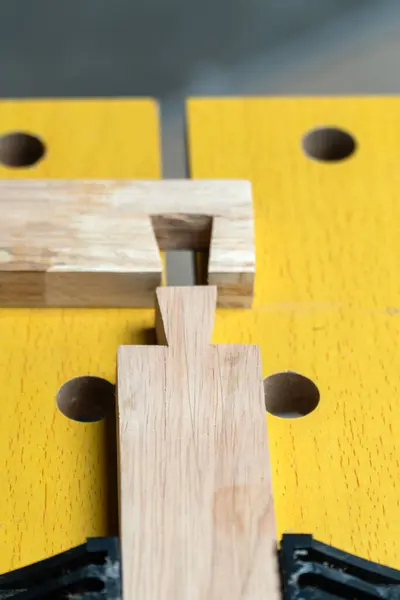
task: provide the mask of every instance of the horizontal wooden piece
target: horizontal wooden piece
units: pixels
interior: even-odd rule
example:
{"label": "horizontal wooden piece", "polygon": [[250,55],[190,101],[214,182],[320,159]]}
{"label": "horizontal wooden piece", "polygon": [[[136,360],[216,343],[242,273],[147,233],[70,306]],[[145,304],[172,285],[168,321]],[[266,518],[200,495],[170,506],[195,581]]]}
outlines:
{"label": "horizontal wooden piece", "polygon": [[163,346],[120,346],[118,357],[118,394],[120,485],[120,527],[124,600],[259,600],[263,598],[275,600],[279,597],[276,561],[276,537],[259,347],[254,345],[210,345],[217,293],[215,287],[166,288],[157,290],[157,338]]}
{"label": "horizontal wooden piece", "polygon": [[0,181],[0,202],[2,218],[0,224],[0,306],[87,306],[144,307],[153,305],[155,288],[161,283],[162,267],[159,250],[178,249],[209,250],[208,283],[218,286],[218,302],[220,306],[250,306],[252,300],[255,264],[253,214],[250,182],[244,181],[215,181],[167,180],[163,181],[95,180],[51,180],[9,181]]}

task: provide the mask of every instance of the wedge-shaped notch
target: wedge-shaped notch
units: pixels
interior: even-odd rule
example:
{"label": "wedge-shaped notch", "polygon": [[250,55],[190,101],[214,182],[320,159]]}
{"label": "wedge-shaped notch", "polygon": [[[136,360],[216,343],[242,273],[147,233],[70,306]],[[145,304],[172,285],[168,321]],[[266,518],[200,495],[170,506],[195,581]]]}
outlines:
{"label": "wedge-shaped notch", "polygon": [[7,180],[0,183],[0,306],[61,306],[144,307],[154,305],[155,289],[161,283],[162,265],[159,250],[178,249],[209,250],[208,282],[218,287],[218,305],[243,307],[251,306],[255,268],[254,230],[251,185],[247,181],[189,180],[139,181],[119,180]]}
{"label": "wedge-shaped notch", "polygon": [[164,287],[157,291],[156,329],[159,346],[121,346],[118,355],[119,488],[123,592],[124,600],[276,600],[280,599],[276,544],[276,532],[259,346],[252,345],[211,345],[211,339],[216,301],[216,288],[211,286],[178,288]]}

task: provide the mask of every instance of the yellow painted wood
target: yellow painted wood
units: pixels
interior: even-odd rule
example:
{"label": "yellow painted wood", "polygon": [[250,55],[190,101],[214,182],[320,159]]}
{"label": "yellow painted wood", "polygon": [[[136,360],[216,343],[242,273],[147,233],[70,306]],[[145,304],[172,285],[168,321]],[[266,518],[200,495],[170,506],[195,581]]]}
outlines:
{"label": "yellow painted wood", "polygon": [[[0,496],[0,573],[41,559],[80,543],[88,536],[116,533],[116,492],[115,433],[112,423],[81,424],[67,419],[56,409],[55,396],[60,385],[72,377],[89,373],[115,381],[116,350],[119,343],[145,343],[143,328],[153,326],[153,310],[98,310],[0,309],[0,378],[2,393],[0,416],[0,469],[2,490]],[[0,101],[0,135],[16,130],[34,133],[42,138],[47,148],[46,158],[35,167],[24,169],[0,168],[0,177],[99,178],[157,178],[160,173],[160,166],[157,106],[150,100]]]}
{"label": "yellow painted wood", "polygon": [[22,131],[39,136],[46,146],[46,157],[34,167],[13,169],[0,166],[0,178],[124,178],[139,177],[144,179],[159,176],[160,165],[158,127],[158,106],[151,100],[128,99],[112,100],[101,99],[85,100],[6,100],[0,102],[0,136],[11,132]]}
{"label": "yellow painted wood", "polygon": [[[257,254],[255,307],[250,311],[220,311],[214,334],[214,342],[261,343],[264,376],[290,368],[312,378],[320,388],[321,400],[317,410],[305,417],[291,420],[268,416],[279,532],[288,531],[313,533],[317,538],[369,558],[400,568],[400,343],[400,134],[400,98],[196,99],[189,103],[189,143],[193,177],[248,177],[254,184]],[[358,142],[358,151],[350,158],[340,163],[322,163],[306,158],[301,147],[302,136],[309,130],[322,125],[338,126],[353,133]]]}
{"label": "yellow painted wood", "polygon": [[[276,503],[279,531],[309,531],[321,539],[399,568],[400,546],[400,508],[396,485],[400,470],[399,439],[399,390],[400,354],[398,336],[400,325],[399,216],[400,99],[359,98],[355,99],[298,99],[194,100],[190,105],[190,147],[194,177],[248,177],[254,182],[257,242],[256,302],[252,311],[218,311],[214,342],[261,343],[265,375],[289,368],[314,378],[322,393],[319,409],[307,417],[292,421],[269,417]],[[81,542],[88,536],[115,532],[115,469],[112,430],[104,423],[82,425],[68,420],[55,408],[55,392],[68,378],[89,372],[115,380],[116,346],[121,343],[144,342],[143,328],[153,325],[153,311],[117,310],[1,310],[0,375],[3,395],[0,417],[0,464],[3,488],[0,497],[0,572],[37,560]],[[0,134],[23,129],[41,136],[48,147],[46,158],[34,168],[14,170],[0,167],[0,177],[158,177],[160,169],[157,110],[149,100],[50,101],[0,102]],[[360,144],[356,156],[340,164],[323,164],[306,159],[299,145],[302,134],[320,124],[339,125],[353,132]]]}

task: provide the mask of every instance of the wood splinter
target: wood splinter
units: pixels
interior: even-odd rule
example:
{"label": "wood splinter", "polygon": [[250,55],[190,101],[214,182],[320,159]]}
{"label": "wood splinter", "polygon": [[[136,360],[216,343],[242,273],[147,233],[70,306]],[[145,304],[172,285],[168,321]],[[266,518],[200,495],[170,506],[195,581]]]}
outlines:
{"label": "wood splinter", "polygon": [[118,355],[118,394],[120,485],[120,526],[124,600],[278,600],[279,581],[276,563],[276,537],[260,355],[258,345],[210,345],[217,294],[215,287],[165,288],[157,289],[156,329],[159,346],[121,346]]}

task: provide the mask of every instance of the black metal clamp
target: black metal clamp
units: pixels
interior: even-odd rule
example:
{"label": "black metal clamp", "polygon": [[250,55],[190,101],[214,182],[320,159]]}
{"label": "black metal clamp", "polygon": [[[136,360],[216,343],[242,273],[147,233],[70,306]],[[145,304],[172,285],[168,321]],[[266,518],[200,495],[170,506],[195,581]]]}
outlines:
{"label": "black metal clamp", "polygon": [[0,576],[0,600],[10,599],[19,600],[121,600],[120,552],[118,538],[106,537],[104,538],[89,538],[86,543],[34,564],[10,572]]}
{"label": "black metal clamp", "polygon": [[282,539],[279,552],[283,599],[290,600],[400,600],[400,571],[363,559],[320,542],[313,539],[312,535],[302,534],[285,534]]}
{"label": "black metal clamp", "polygon": [[[400,571],[365,560],[317,541],[311,535],[301,534],[284,534],[278,552],[281,577],[283,600],[400,600]],[[0,576],[0,600],[114,600],[121,600],[121,564],[118,538],[91,538],[84,544],[45,560]]]}

